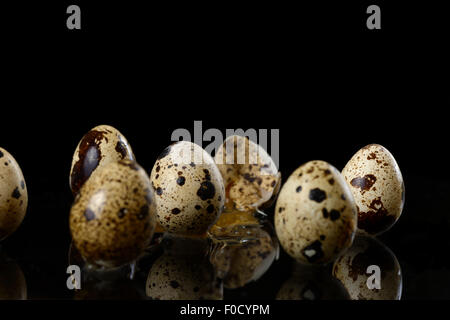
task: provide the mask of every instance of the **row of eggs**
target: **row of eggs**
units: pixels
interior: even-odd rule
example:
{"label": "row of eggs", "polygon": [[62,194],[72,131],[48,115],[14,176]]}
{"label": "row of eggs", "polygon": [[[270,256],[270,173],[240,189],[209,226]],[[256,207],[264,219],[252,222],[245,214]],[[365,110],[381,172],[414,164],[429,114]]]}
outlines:
{"label": "row of eggs", "polygon": [[[184,141],[169,146],[161,153],[149,175],[140,167],[126,138],[114,127],[103,125],[91,130],[82,138],[74,153],[70,175],[70,186],[75,198],[70,214],[70,228],[74,244],[86,261],[96,266],[109,268],[131,263],[141,256],[157,230],[184,236],[216,236],[220,225],[238,223],[249,212],[262,210],[276,201],[274,221],[277,236],[284,250],[300,263],[323,264],[334,261],[352,245],[356,231],[371,235],[377,235],[389,229],[399,219],[404,203],[404,184],[400,170],[392,154],[384,147],[374,144],[364,147],[355,154],[341,172],[325,161],[310,161],[293,172],[281,189],[281,176],[270,156],[260,147],[244,137],[235,136],[228,138],[213,158],[198,145]],[[0,149],[0,219],[0,241],[20,226],[26,211],[27,197],[25,181],[16,160],[5,150]],[[237,162],[236,155],[243,150],[246,162]],[[243,212],[230,218],[232,212]],[[227,163],[230,153],[233,161]]]}

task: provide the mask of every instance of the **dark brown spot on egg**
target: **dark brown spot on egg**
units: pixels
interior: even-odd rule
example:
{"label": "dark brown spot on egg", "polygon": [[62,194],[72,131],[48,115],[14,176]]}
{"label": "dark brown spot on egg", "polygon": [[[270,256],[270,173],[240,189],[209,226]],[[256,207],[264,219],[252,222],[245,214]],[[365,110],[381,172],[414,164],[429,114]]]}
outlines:
{"label": "dark brown spot on egg", "polygon": [[386,229],[390,226],[395,222],[394,216],[390,215],[384,206],[381,200],[381,197],[377,197],[379,198],[374,199],[369,206],[370,210],[366,212],[362,212],[358,210],[358,228],[364,230],[370,234],[376,234]]}
{"label": "dark brown spot on egg", "polygon": [[371,174],[369,174],[362,177],[357,177],[351,180],[350,184],[354,187],[360,188],[362,192],[363,191],[369,191],[370,189],[376,181],[377,180],[375,176]]}
{"label": "dark brown spot on egg", "polygon": [[346,199],[345,195],[343,194],[341,194],[341,199],[345,201]]}
{"label": "dark brown spot on egg", "polygon": [[87,208],[84,213],[84,215],[87,221],[90,221],[96,218],[95,214],[91,209]]}
{"label": "dark brown spot on egg", "polygon": [[157,160],[160,160],[164,158],[170,153],[171,147],[172,146],[169,146],[163,150],[158,157]]}
{"label": "dark brown spot on egg", "polygon": [[177,179],[177,183],[179,186],[183,186],[185,183],[185,179],[186,181],[185,177],[181,176]]}
{"label": "dark brown spot on egg", "polygon": [[322,248],[322,244],[318,239],[311,244],[303,249],[302,253],[305,258],[306,258],[308,262],[313,263],[314,263],[320,260],[324,255]]}
{"label": "dark brown spot on egg", "polygon": [[16,199],[19,199],[21,196],[21,194],[19,190],[19,187],[16,187],[13,192],[11,196]]}
{"label": "dark brown spot on egg", "polygon": [[314,188],[316,189],[311,189],[309,195],[309,199],[316,202],[320,203],[324,200],[326,199],[326,193],[322,190],[318,188]]}
{"label": "dark brown spot on egg", "polygon": [[20,185],[23,191],[25,188],[25,183],[23,179],[20,183]]}
{"label": "dark brown spot on egg", "polygon": [[105,139],[105,132],[103,131],[91,130],[83,137],[79,145],[78,152],[78,161],[74,165],[72,169],[71,178],[71,187],[73,194],[77,194],[84,183],[98,166],[102,157],[100,149],[101,140]]}
{"label": "dark brown spot on egg", "polygon": [[340,212],[338,210],[332,209],[330,212],[330,218],[333,222],[334,221],[340,218]]}
{"label": "dark brown spot on egg", "polygon": [[201,208],[201,206],[200,205],[196,205],[195,208],[196,210],[200,210]]}
{"label": "dark brown spot on egg", "polygon": [[170,286],[174,289],[176,289],[180,287],[180,285],[177,281],[173,280],[171,281],[170,282]]}
{"label": "dark brown spot on egg", "polygon": [[128,211],[126,208],[121,208],[118,213],[119,214],[117,214],[119,218],[123,218],[126,214]]}
{"label": "dark brown spot on egg", "polygon": [[211,180],[211,176],[209,170],[207,169],[202,170],[204,171],[205,175],[205,180],[211,181],[209,180]]}
{"label": "dark brown spot on egg", "polygon": [[367,160],[372,160],[377,158],[376,154],[373,152],[372,153],[371,152],[367,158]]}
{"label": "dark brown spot on egg", "polygon": [[209,214],[210,212],[210,214],[214,212],[214,207],[211,203],[207,208],[208,209],[206,209]]}
{"label": "dark brown spot on egg", "polygon": [[328,181],[330,185],[334,185],[335,181],[333,178],[329,179]]}
{"label": "dark brown spot on egg", "polygon": [[296,189],[297,194],[298,193],[302,191],[302,186],[298,186]]}
{"label": "dark brown spot on egg", "polygon": [[181,211],[179,208],[175,208],[171,210],[171,213],[175,215],[179,214]]}
{"label": "dark brown spot on egg", "polygon": [[324,218],[328,218],[329,214],[327,209],[325,208],[322,209],[323,216]]}
{"label": "dark brown spot on egg", "polygon": [[163,192],[162,188],[160,187],[159,186],[156,190],[157,195],[161,196]]}
{"label": "dark brown spot on egg", "polygon": [[157,171],[155,172],[159,172],[160,170],[160,166],[158,165],[155,170]]}
{"label": "dark brown spot on egg", "polygon": [[215,188],[213,184],[209,181],[205,181],[203,182],[202,182],[200,187],[197,192],[197,196],[198,196],[204,201],[210,199],[212,199],[215,195]]}
{"label": "dark brown spot on egg", "polygon": [[189,165],[192,167],[195,167],[197,165],[193,162],[192,161]]}

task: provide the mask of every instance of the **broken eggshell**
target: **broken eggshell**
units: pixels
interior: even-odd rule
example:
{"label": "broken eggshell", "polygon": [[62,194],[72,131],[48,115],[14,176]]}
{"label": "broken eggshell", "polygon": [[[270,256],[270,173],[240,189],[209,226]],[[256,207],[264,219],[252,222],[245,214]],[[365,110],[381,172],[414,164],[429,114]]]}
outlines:
{"label": "broken eggshell", "polygon": [[223,144],[219,147],[215,156],[215,161],[222,175],[224,181],[226,192],[226,209],[244,211],[267,208],[274,202],[281,186],[281,175],[278,170],[275,163],[268,153],[263,148],[246,137],[234,135],[227,138]]}

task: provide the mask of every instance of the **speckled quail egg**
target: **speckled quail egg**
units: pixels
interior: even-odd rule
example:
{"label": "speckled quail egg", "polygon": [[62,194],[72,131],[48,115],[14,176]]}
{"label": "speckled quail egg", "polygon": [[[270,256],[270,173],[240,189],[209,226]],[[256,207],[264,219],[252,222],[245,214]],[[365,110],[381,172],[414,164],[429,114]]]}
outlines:
{"label": "speckled quail egg", "polygon": [[173,237],[163,241],[171,243],[165,249],[164,253],[153,263],[148,275],[146,283],[146,293],[148,298],[156,300],[218,300],[223,299],[223,289],[222,282],[216,277],[216,273],[206,256],[206,252],[207,246],[190,239]]}
{"label": "speckled quail egg", "polygon": [[27,286],[25,277],[19,265],[4,254],[0,252],[0,300],[27,300]]}
{"label": "speckled quail egg", "polygon": [[0,241],[3,240],[14,232],[21,224],[25,216],[28,203],[28,197],[27,188],[23,174],[18,164],[11,154],[4,149],[0,147]]}
{"label": "speckled quail egg", "polygon": [[112,162],[126,159],[131,160],[135,160],[133,152],[125,137],[116,129],[107,125],[101,125],[92,129],[82,138],[77,147],[73,156],[72,164],[70,174],[70,186],[73,194],[76,195],[79,191],[81,187],[94,171]]}
{"label": "speckled quail egg", "polygon": [[339,172],[329,163],[322,161],[310,161],[294,171],[283,186],[277,201],[275,211],[275,229],[281,244],[285,251],[295,259],[301,262],[316,264],[330,263],[351,246],[357,226],[357,220],[356,209],[353,198],[348,186]]}
{"label": "speckled quail egg", "polygon": [[[400,300],[402,291],[402,277],[400,265],[394,254],[383,244],[374,238],[366,236],[357,236],[351,248],[344,253],[341,257],[337,259],[333,267],[333,276],[337,278],[342,283],[349,293],[352,299],[357,300]],[[380,271],[379,288],[375,287],[376,275],[375,271],[367,268],[370,266],[378,266]]]}
{"label": "speckled quail egg", "polygon": [[[230,234],[230,238],[227,240],[218,241],[213,245],[213,249],[210,254],[210,261],[215,266],[219,278],[223,279],[224,287],[228,289],[233,289],[242,287],[251,282],[260,279],[267,271],[278,256],[279,250],[279,245],[277,239],[273,237],[265,230],[259,226],[242,228],[236,228]],[[241,241],[235,241],[238,237]]]}
{"label": "speckled quail egg", "polygon": [[234,135],[229,137],[225,140],[224,144],[219,147],[215,156],[215,160],[222,175],[224,181],[226,193],[226,205],[227,209],[247,211],[251,209],[268,207],[273,203],[280,189],[281,183],[281,176],[273,160],[270,156],[262,147],[248,139],[247,137]]}
{"label": "speckled quail egg", "polygon": [[70,216],[70,228],[74,244],[84,259],[91,264],[108,268],[117,267],[134,261],[139,257],[150,242],[156,226],[154,194],[149,179],[146,173],[135,161],[122,160],[107,165],[97,169],[81,188],[71,209]]}
{"label": "speckled quail egg", "polygon": [[279,300],[310,300],[314,301],[319,300],[349,300],[350,297],[347,291],[340,282],[331,275],[329,268],[325,268],[321,266],[314,266],[296,263],[291,277],[285,281],[277,294],[276,299]]}
{"label": "speckled quail egg", "polygon": [[170,233],[186,235],[203,235],[216,222],[223,210],[225,198],[225,192],[222,178],[218,169],[211,156],[199,146],[193,143],[185,141],[180,141],[166,148],[159,156],[151,172],[151,181],[156,193],[157,216],[161,226]]}
{"label": "speckled quail egg", "polygon": [[377,144],[371,144],[361,149],[352,157],[343,170],[342,174],[349,185],[354,197],[358,213],[358,231],[362,233],[373,235],[379,234],[388,230],[399,218],[402,212],[404,204],[405,188],[401,172],[396,161],[390,152],[382,146]]}

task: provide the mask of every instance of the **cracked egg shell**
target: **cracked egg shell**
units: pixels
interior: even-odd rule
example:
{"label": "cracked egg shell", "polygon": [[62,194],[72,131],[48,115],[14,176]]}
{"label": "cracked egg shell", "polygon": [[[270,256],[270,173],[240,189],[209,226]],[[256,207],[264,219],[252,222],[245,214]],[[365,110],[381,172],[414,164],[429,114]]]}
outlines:
{"label": "cracked egg shell", "polygon": [[91,264],[108,268],[117,267],[132,262],[140,256],[151,241],[156,225],[154,196],[149,179],[146,173],[135,161],[122,160],[102,167],[95,171],[80,190],[71,209],[70,216],[70,228],[74,244],[84,259]]}
{"label": "cracked egg shell", "polygon": [[281,183],[281,176],[273,160],[267,152],[259,145],[251,141],[246,136],[238,136],[234,135],[227,138],[224,143],[220,146],[215,157],[215,161],[222,175],[224,181],[226,192],[226,209],[245,211],[257,208],[265,208],[270,206],[274,201],[280,189]]}
{"label": "cracked egg shell", "polygon": [[[376,239],[368,236],[357,236],[351,248],[335,261],[333,268],[333,276],[342,283],[349,293],[352,300],[400,300],[402,291],[402,277],[400,265],[397,259],[390,249]],[[375,288],[369,289],[367,284],[373,282],[369,278],[375,275],[374,271],[367,272],[369,266],[378,266],[380,271],[380,289]]]}
{"label": "cracked egg shell", "polygon": [[28,203],[28,197],[27,188],[23,174],[18,164],[12,155],[4,149],[0,147],[0,242],[16,231],[21,224],[25,216]]}
{"label": "cracked egg shell", "polygon": [[225,198],[225,192],[222,178],[218,169],[211,156],[199,146],[190,142],[182,141],[173,144],[164,150],[158,158],[152,170],[150,177],[155,193],[158,220],[162,227],[170,233],[185,235],[204,235],[211,226],[216,222],[223,210]]}
{"label": "cracked egg shell", "polygon": [[351,246],[357,226],[356,209],[353,198],[348,186],[339,172],[331,165],[323,161],[310,161],[294,171],[283,186],[277,201],[275,211],[275,228],[280,242],[285,251],[295,259],[301,262],[313,264],[324,264],[332,261]]}
{"label": "cracked egg shell", "polygon": [[390,152],[382,146],[377,144],[371,144],[361,149],[352,157],[343,170],[342,174],[347,182],[354,197],[358,213],[358,232],[365,234],[376,235],[384,232],[391,228],[399,218],[402,212],[404,204],[405,188],[401,172],[399,167],[396,161]]}
{"label": "cracked egg shell", "polygon": [[76,149],[73,156],[70,174],[70,186],[73,194],[76,195],[79,191],[81,187],[94,171],[112,162],[126,159],[131,160],[135,160],[132,150],[125,137],[116,129],[107,125],[101,125],[92,129],[83,136]]}

